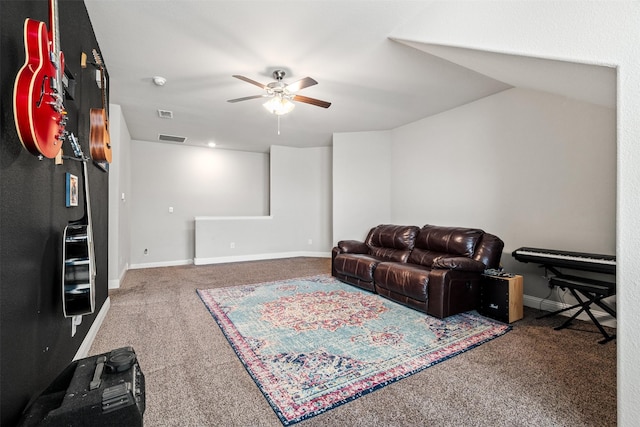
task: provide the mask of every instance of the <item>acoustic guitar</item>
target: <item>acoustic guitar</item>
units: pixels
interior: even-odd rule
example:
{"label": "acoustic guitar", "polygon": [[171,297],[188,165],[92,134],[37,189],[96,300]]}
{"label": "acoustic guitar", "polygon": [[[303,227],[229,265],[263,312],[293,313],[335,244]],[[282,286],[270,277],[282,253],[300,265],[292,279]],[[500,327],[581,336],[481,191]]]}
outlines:
{"label": "acoustic guitar", "polygon": [[69,159],[81,161],[83,165],[84,197],[84,213],[82,218],[68,223],[63,232],[63,258],[62,281],[63,312],[65,317],[70,317],[94,313],[95,307],[95,280],[96,274],[94,244],[92,226],[87,165],[88,158],[83,153],[76,137],[71,133],[69,137],[76,158],[65,157]]}
{"label": "acoustic guitar", "polygon": [[106,82],[104,65],[100,56],[94,48],[93,53],[96,64],[99,68],[101,79],[101,85],[102,109],[94,108],[90,109],[90,153],[92,159],[99,162],[104,161],[111,163],[112,159],[112,154],[108,124],[108,117],[106,95]]}
{"label": "acoustic guitar", "polygon": [[66,113],[63,103],[63,92],[62,79],[64,68],[64,56],[59,47],[58,9],[57,0],[49,0],[49,16],[51,31],[47,32],[46,23],[26,18],[24,25],[25,62],[17,74],[14,86],[14,118],[18,135],[23,146],[32,154],[53,159],[59,152],[65,137]]}

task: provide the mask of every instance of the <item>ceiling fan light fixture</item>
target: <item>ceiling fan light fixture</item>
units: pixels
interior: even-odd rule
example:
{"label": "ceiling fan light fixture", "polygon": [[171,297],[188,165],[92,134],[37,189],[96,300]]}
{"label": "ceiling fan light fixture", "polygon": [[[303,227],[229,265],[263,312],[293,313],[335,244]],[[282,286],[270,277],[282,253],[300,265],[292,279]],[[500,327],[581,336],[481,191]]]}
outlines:
{"label": "ceiling fan light fixture", "polygon": [[295,104],[288,99],[280,96],[275,96],[268,101],[263,104],[264,108],[271,113],[279,116],[286,114],[290,112],[295,108]]}

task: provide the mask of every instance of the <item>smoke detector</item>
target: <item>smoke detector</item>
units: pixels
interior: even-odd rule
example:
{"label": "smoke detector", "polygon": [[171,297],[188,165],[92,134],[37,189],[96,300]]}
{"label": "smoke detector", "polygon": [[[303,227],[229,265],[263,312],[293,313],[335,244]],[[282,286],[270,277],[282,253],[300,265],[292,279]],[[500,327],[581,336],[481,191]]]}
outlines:
{"label": "smoke detector", "polygon": [[157,86],[164,86],[167,80],[166,79],[166,78],[159,76],[154,76],[152,79],[154,84]]}

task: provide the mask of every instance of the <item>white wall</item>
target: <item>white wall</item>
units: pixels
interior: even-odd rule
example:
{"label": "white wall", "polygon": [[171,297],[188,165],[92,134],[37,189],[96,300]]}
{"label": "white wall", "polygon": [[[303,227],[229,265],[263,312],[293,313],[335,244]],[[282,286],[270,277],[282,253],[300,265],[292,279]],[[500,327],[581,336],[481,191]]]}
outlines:
{"label": "white wall", "polygon": [[127,269],[130,261],[131,253],[130,245],[131,219],[130,205],[127,200],[131,193],[131,186],[130,149],[131,139],[120,105],[110,104],[109,109],[110,118],[109,123],[110,141],[112,149],[112,161],[109,166],[109,263],[108,272],[109,288],[117,288]]}
{"label": "white wall", "polygon": [[640,162],[640,122],[637,118],[640,107],[638,92],[640,79],[640,2],[634,1],[490,1],[435,1],[427,12],[396,32],[394,37],[428,43],[462,47],[536,57],[615,66],[618,70],[617,117],[618,150],[617,159],[617,254],[618,354],[618,424],[622,426],[635,425],[640,417],[640,408],[637,404],[637,397],[640,393],[640,331],[637,327],[640,322],[640,260],[640,176],[637,172],[637,166]]}
{"label": "white wall", "polygon": [[449,111],[394,130],[392,156],[392,219],[394,223],[431,224],[476,227],[497,235],[506,242],[502,263],[510,271],[525,275],[525,294],[542,298],[548,294],[548,287],[536,265],[532,268],[511,259],[510,253],[519,247],[526,246],[595,253],[615,254],[616,196],[616,145],[615,110],[538,91],[514,88]]}
{"label": "white wall", "polygon": [[391,133],[387,131],[381,132],[369,132],[335,133],[333,137],[333,243],[343,240],[353,239],[363,241],[371,227],[391,221]]}
{"label": "white wall", "polygon": [[[328,147],[306,148],[295,148],[279,146],[271,146],[271,214],[276,220],[285,222],[281,238],[290,239],[289,247],[328,252],[331,248],[331,215],[332,209],[331,182],[331,161],[332,149]],[[310,238],[313,244],[307,244]]]}
{"label": "white wall", "polygon": [[[194,217],[200,215],[264,215],[268,213],[269,155],[264,153],[254,153],[139,141],[131,142],[131,195],[127,203],[131,204],[131,268],[150,266],[191,263],[194,256]],[[171,206],[173,213],[168,212]]]}
{"label": "white wall", "polygon": [[331,147],[313,148],[299,148],[271,146],[271,211],[269,216],[220,217],[210,216],[196,216],[195,264],[202,264],[307,255],[312,256],[329,256],[331,246]]}

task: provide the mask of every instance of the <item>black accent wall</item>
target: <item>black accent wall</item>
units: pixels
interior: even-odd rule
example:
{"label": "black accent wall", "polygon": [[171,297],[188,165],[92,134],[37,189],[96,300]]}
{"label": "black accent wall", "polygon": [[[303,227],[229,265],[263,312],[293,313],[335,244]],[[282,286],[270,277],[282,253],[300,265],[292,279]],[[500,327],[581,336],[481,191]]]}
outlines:
{"label": "black accent wall", "polygon": [[[75,336],[71,338],[71,319],[64,318],[62,304],[62,234],[68,222],[83,217],[84,191],[81,185],[78,207],[65,207],[65,173],[70,172],[82,179],[82,163],[68,160],[57,166],[52,159],[40,160],[23,148],[18,138],[13,117],[13,90],[15,78],[25,59],[23,33],[24,21],[26,17],[45,22],[50,29],[48,0],[34,1],[0,1],[0,29],[1,33],[0,56],[0,278],[0,372],[1,426],[13,426],[30,400],[38,395],[73,359],[108,294],[108,173],[92,163],[88,165],[97,272],[96,283],[96,309],[93,315],[84,316]],[[76,79],[75,99],[64,101],[69,117],[67,130],[78,136],[83,151],[89,156],[90,108],[102,108],[101,92],[95,81],[96,67],[81,68],[81,53],[85,52],[92,61],[92,49],[99,47],[83,1],[59,0],[60,45],[65,57],[66,68]],[[74,155],[68,141],[63,144],[64,155]]]}

